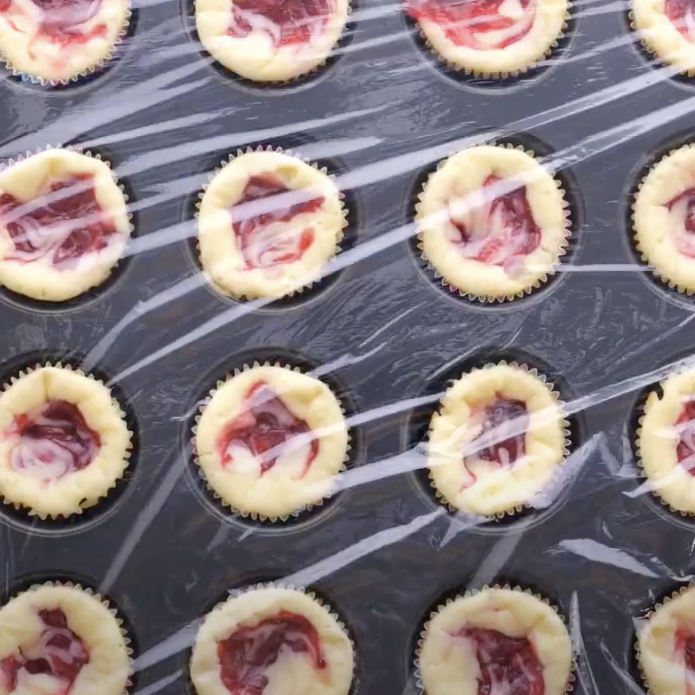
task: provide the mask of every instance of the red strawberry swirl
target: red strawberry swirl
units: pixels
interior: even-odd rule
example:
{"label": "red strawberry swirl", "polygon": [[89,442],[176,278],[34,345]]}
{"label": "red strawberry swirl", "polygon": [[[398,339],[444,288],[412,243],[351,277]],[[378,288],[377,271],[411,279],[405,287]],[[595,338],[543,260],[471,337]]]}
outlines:
{"label": "red strawberry swirl", "polygon": [[680,253],[691,258],[695,258],[695,189],[688,189],[665,204],[665,205],[676,219],[676,227],[672,232],[672,238]]}
{"label": "red strawberry swirl", "polygon": [[244,38],[256,32],[260,32],[269,36],[276,50],[284,46],[310,45],[322,36],[332,15],[336,12],[335,0],[233,0],[231,8],[232,12],[232,22],[227,33],[234,38]]}
{"label": "red strawberry swirl", "polygon": [[540,245],[542,236],[541,229],[535,221],[528,199],[525,186],[519,186],[505,193],[496,193],[485,189],[494,186],[512,187],[509,179],[500,179],[495,176],[488,176],[481,191],[482,201],[477,204],[463,207],[459,201],[449,202],[449,216],[454,229],[451,240],[461,255],[465,258],[490,265],[499,266],[511,273],[518,267],[520,260],[534,252]]}
{"label": "red strawberry swirl", "polygon": [[75,269],[82,256],[102,252],[119,234],[108,215],[101,207],[96,197],[94,178],[91,174],[79,174],[52,181],[45,194],[29,201],[21,201],[8,193],[0,193],[0,225],[9,237],[14,248],[5,259],[29,264],[47,258],[58,271]]}
{"label": "red strawberry swirl", "polygon": [[311,228],[291,224],[297,216],[318,212],[325,199],[307,190],[288,188],[282,181],[269,174],[250,177],[240,198],[231,210],[233,228],[238,248],[245,262],[246,270],[269,269],[299,261],[314,242],[314,233]]}
{"label": "red strawberry swirl", "polygon": [[51,400],[34,413],[17,415],[14,421],[4,434],[12,441],[10,461],[13,470],[25,476],[37,479],[45,483],[58,480],[70,474],[84,469],[91,464],[98,454],[101,444],[100,435],[89,428],[79,409],[73,404],[65,401]]}
{"label": "red strawberry swirl", "polygon": [[89,650],[77,634],[69,627],[66,615],[61,608],[38,610],[38,616],[45,627],[36,643],[21,647],[16,655],[8,656],[0,661],[0,674],[5,692],[12,693],[22,684],[22,692],[29,692],[23,682],[28,675],[51,675],[57,682],[56,695],[69,695],[82,669],[90,660]]}
{"label": "red strawberry swirl", "polygon": [[217,449],[223,465],[232,465],[240,449],[251,453],[259,463],[261,477],[271,470],[281,460],[294,468],[293,477],[300,479],[306,475],[319,452],[319,442],[312,434],[312,430],[306,422],[296,417],[287,407],[274,389],[265,382],[256,382],[246,395],[242,411],[239,415],[226,425],[218,438]]}
{"label": "red strawberry swirl", "polygon": [[695,634],[689,629],[679,629],[676,633],[673,648],[673,655],[677,662],[683,661],[684,671],[685,691],[686,695],[695,695]]}
{"label": "red strawberry swirl", "polygon": [[695,42],[695,4],[694,0],[666,0],[664,6],[664,13],[674,26],[684,38],[691,42]]}
{"label": "red strawberry swirl", "polygon": [[524,39],[530,32],[535,22],[537,9],[537,0],[518,0],[518,11],[514,13],[504,10],[508,5],[507,0],[404,0],[409,14],[418,22],[430,22],[438,25],[443,31],[447,39],[458,46],[482,51],[504,49]]}
{"label": "red strawberry swirl", "polygon": [[320,636],[315,626],[304,616],[282,610],[274,617],[265,619],[253,627],[241,627],[224,640],[219,641],[217,650],[221,679],[230,695],[262,695],[269,681],[265,671],[276,662],[284,649],[297,654],[306,654],[317,671],[327,670],[328,666],[322,652]]}
{"label": "red strawberry swirl", "polygon": [[94,38],[105,36],[107,29],[105,25],[100,24],[88,31],[84,30],[84,25],[96,17],[100,10],[102,0],[31,0],[41,11],[38,32],[52,41],[66,47],[70,43],[83,44]]}
{"label": "red strawberry swirl", "polygon": [[478,430],[478,434],[466,448],[471,450],[470,455],[464,450],[463,462],[467,475],[462,488],[472,487],[477,479],[468,464],[469,456],[505,468],[510,468],[526,454],[526,436],[529,426],[529,414],[525,401],[509,399],[497,394],[495,401],[483,408],[473,409],[473,420]]}
{"label": "red strawberry swirl", "polygon": [[679,464],[688,471],[691,475],[695,476],[695,400],[689,400],[684,403],[680,414],[676,422],[675,430],[678,436],[676,448],[676,455]]}
{"label": "red strawberry swirl", "polygon": [[477,695],[545,695],[544,669],[530,640],[525,637],[515,638],[493,629],[477,627],[468,627],[458,632],[454,637],[463,637],[473,642],[480,670],[478,681]]}

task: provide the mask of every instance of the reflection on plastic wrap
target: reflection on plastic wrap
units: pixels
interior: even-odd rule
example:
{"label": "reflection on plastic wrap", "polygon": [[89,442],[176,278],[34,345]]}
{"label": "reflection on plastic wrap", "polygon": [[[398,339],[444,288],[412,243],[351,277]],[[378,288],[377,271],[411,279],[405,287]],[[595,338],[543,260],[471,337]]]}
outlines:
{"label": "reflection on plastic wrap", "polygon": [[608,691],[668,695],[689,690],[695,667],[694,515],[695,255],[693,251],[695,50],[692,10],[687,2],[526,0],[303,0],[243,0],[53,2],[14,0],[0,3],[3,124],[0,157],[0,309],[5,338],[0,353],[0,539],[5,565],[0,621],[13,626],[0,636],[0,692],[90,694],[106,647],[114,657],[99,695],[174,693],[250,695],[494,692],[537,695]]}

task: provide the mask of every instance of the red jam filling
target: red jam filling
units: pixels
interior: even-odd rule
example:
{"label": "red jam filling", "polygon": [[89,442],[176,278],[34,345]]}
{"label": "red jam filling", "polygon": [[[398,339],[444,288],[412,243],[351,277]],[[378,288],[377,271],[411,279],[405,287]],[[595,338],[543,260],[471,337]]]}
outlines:
{"label": "red jam filling", "polygon": [[[317,212],[321,207],[325,199],[320,196],[313,196],[305,191],[290,189],[281,181],[270,175],[251,176],[240,199],[232,208],[233,226],[238,246],[248,269],[267,268],[299,261],[314,242],[314,232],[310,229],[297,230],[290,228],[280,232],[267,229],[271,224],[280,223],[288,224],[298,215]],[[273,196],[289,195],[300,199],[280,207],[277,201],[272,201]],[[254,214],[253,207],[260,206],[262,210]],[[240,207],[247,206],[245,210]]]}
{"label": "red jam filling", "polygon": [[494,402],[486,407],[483,414],[482,430],[480,437],[492,438],[498,440],[476,453],[479,459],[505,466],[511,465],[525,455],[525,438],[528,427],[528,411],[524,401],[507,399],[499,396]]}
{"label": "red jam filling", "polygon": [[664,12],[666,16],[680,33],[689,41],[695,41],[695,2],[692,0],[666,0],[664,7]]}
{"label": "red jam filling", "polygon": [[303,616],[282,610],[275,617],[266,619],[252,627],[242,627],[226,639],[218,642],[217,654],[220,665],[221,680],[231,695],[261,695],[269,681],[265,673],[266,669],[275,663],[283,649],[287,649],[294,653],[308,654],[316,671],[325,670],[328,666],[321,649],[319,633],[311,622]]}
{"label": "red jam filling", "polygon": [[457,636],[464,637],[474,642],[480,670],[478,682],[478,695],[497,695],[501,693],[505,695],[544,695],[545,687],[542,666],[529,639],[525,637],[521,638],[510,637],[496,630],[476,627],[460,630]]}
{"label": "red jam filling", "polygon": [[[505,267],[511,267],[519,259],[532,253],[539,247],[541,240],[541,231],[534,219],[528,200],[525,185],[511,191],[495,196],[485,193],[485,201],[473,210],[471,216],[472,224],[467,225],[451,218],[452,223],[458,231],[459,239],[455,241],[460,253],[465,257],[483,263]],[[489,176],[484,183],[485,188],[503,181],[495,176]]]}
{"label": "red jam filling", "polygon": [[695,189],[688,189],[666,204],[667,209],[682,218],[682,229],[680,226],[673,236],[674,242],[679,251],[683,254],[695,259]]}
{"label": "red jam filling", "polygon": [[60,681],[61,686],[55,695],[68,695],[78,677],[81,670],[90,660],[88,649],[82,640],[69,628],[66,615],[60,608],[39,610],[38,615],[45,627],[37,643],[20,648],[19,653],[0,660],[0,671],[3,681],[4,691],[14,692],[18,685],[19,675],[22,670],[31,675],[46,674]]}
{"label": "red jam filling", "polygon": [[[306,422],[294,416],[286,406],[274,389],[264,382],[256,382],[247,393],[242,412],[225,426],[218,439],[218,453],[224,466],[234,461],[232,451],[234,447],[242,447],[253,454],[260,463],[261,476],[274,467],[280,457],[292,447],[292,441],[299,436],[310,436],[312,431]],[[300,478],[306,475],[319,452],[319,441],[313,437],[307,444],[304,465]]]}
{"label": "red jam filling", "polygon": [[[480,433],[472,443],[472,448],[476,449],[476,443],[483,439],[487,441],[495,439],[483,448],[474,452],[474,456],[484,461],[507,467],[512,465],[525,455],[526,445],[526,434],[529,424],[529,415],[524,401],[508,399],[498,396],[494,402],[484,408],[481,414],[482,425]],[[466,466],[466,458],[464,455],[464,463],[471,478],[465,482],[464,487],[468,487],[475,483],[476,477]]]}
{"label": "red jam filling", "polygon": [[[521,17],[507,17],[501,10],[505,0],[405,0],[408,13],[418,22],[427,21],[440,25],[448,40],[458,46],[481,50],[497,50],[506,48],[523,39],[530,31],[535,21],[536,7],[536,0],[518,0],[523,12]],[[495,37],[485,36],[495,32]]]}
{"label": "red jam filling", "polygon": [[275,48],[292,45],[308,44],[323,33],[334,10],[334,0],[235,0],[232,6],[232,23],[228,30],[228,34],[236,38],[244,38],[256,31],[266,33],[271,39]]}
{"label": "red jam filling", "polygon": [[[93,19],[99,11],[102,0],[32,0],[34,5],[40,10],[37,34],[63,47],[73,44],[84,44],[92,39],[106,36],[107,28],[104,24],[98,24],[86,32],[83,25]],[[12,0],[0,0],[0,13],[8,13],[13,10],[21,14],[22,10],[13,4]],[[21,32],[14,23],[10,22],[14,29]]]}
{"label": "red jam filling", "polygon": [[679,438],[676,450],[677,458],[679,463],[684,465],[690,474],[695,476],[695,401],[687,401],[684,405],[676,424],[679,434]]}
{"label": "red jam filling", "polygon": [[71,473],[82,470],[88,466],[98,454],[101,444],[100,435],[90,429],[78,407],[71,403],[59,400],[50,400],[38,412],[16,416],[6,435],[17,439],[11,450],[11,465],[14,470],[25,475],[39,478],[45,481],[57,480]]}
{"label": "red jam filling", "polygon": [[111,237],[117,235],[117,231],[101,207],[96,197],[93,176],[89,174],[77,174],[52,182],[46,194],[29,202],[20,201],[8,193],[0,194],[0,225],[6,229],[15,249],[7,258],[24,263],[31,263],[48,256],[56,270],[67,270],[73,268],[84,255],[101,251],[108,246]]}
{"label": "red jam filling", "polygon": [[695,692],[695,634],[685,630],[677,630],[675,637],[674,653],[678,657],[682,653],[685,666],[685,671],[686,691],[687,695],[693,695]]}

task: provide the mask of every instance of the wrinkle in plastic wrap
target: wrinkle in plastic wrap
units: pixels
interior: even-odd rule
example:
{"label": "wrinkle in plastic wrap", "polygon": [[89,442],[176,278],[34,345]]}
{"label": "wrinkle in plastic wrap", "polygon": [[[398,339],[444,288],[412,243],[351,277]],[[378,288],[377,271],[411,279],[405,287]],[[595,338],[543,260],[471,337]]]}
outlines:
{"label": "wrinkle in plastic wrap", "polygon": [[[193,30],[192,5],[148,0],[133,5],[136,22],[112,67],[87,82],[53,90],[4,74],[1,156],[6,161],[59,144],[103,154],[126,187],[135,230],[111,287],[67,308],[1,294],[4,378],[31,361],[69,355],[86,372],[97,370],[122,391],[137,425],[138,443],[126,490],[108,510],[72,527],[19,519],[6,506],[0,513],[5,598],[32,579],[68,578],[83,582],[115,600],[134,630],[134,691],[140,695],[192,692],[187,669],[190,650],[206,611],[231,590],[269,580],[322,590],[350,627],[359,661],[354,693],[417,692],[412,652],[427,610],[445,593],[504,583],[533,587],[561,609],[573,644],[577,692],[644,691],[634,656],[635,634],[648,609],[674,589],[693,581],[693,520],[672,513],[656,499],[636,460],[635,422],[645,394],[675,371],[693,367],[693,299],[659,283],[631,245],[630,200],[641,172],[669,149],[694,141],[695,82],[646,53],[631,25],[627,2],[574,1],[563,44],[527,76],[499,81],[456,74],[435,61],[399,3],[361,0],[352,4],[347,40],[341,40],[328,66],[295,86],[261,86],[231,78],[202,48]],[[204,395],[224,373],[251,360],[306,359],[317,378],[335,377],[348,396],[355,454],[330,505],[305,522],[289,526],[252,524],[214,508],[194,481],[190,425]],[[561,179],[571,210],[571,246],[551,282],[522,300],[483,306],[449,294],[418,263],[414,204],[425,174],[456,151],[499,140],[533,149],[545,170]],[[265,299],[233,302],[212,290],[195,257],[195,202],[212,173],[229,154],[257,145],[278,147],[327,164],[351,211],[350,241],[327,268],[319,288],[288,304]],[[453,377],[471,364],[505,359],[540,367],[560,388],[572,442],[562,473],[523,516],[485,525],[453,514],[427,490],[427,423]],[[511,436],[508,427],[502,436],[493,431],[483,447]],[[496,184],[500,195],[516,188],[504,180]]]}

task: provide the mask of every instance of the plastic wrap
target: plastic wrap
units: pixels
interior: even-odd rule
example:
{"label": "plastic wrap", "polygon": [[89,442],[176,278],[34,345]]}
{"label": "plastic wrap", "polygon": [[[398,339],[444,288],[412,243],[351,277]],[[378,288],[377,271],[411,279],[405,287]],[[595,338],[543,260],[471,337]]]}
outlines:
{"label": "plastic wrap", "polygon": [[[231,590],[270,580],[312,589],[327,599],[348,627],[357,655],[353,694],[418,692],[414,664],[417,639],[429,612],[452,592],[505,583],[534,590],[557,606],[568,623],[574,651],[575,692],[641,692],[644,686],[635,659],[635,634],[646,611],[692,578],[695,522],[661,505],[637,464],[636,438],[646,394],[682,364],[690,364],[695,333],[692,298],[656,279],[632,241],[631,204],[640,178],[661,155],[694,140],[695,82],[648,53],[631,24],[628,2],[575,1],[559,44],[529,73],[500,77],[473,77],[446,67],[434,55],[399,1],[353,0],[348,25],[327,64],[297,83],[261,85],[234,77],[200,47],[190,2],[135,1],[127,35],[107,69],[63,86],[40,85],[6,71],[0,85],[2,118],[0,156],[6,162],[50,146],[71,146],[103,156],[126,189],[134,232],[123,259],[107,283],[69,302],[35,302],[0,287],[2,382],[33,364],[62,361],[96,375],[114,389],[135,438],[128,473],[106,500],[72,520],[38,519],[5,504],[0,510],[4,600],[36,581],[76,581],[109,597],[126,621],[135,656],[132,692],[142,695],[193,693],[188,667],[193,641],[204,614]],[[200,404],[218,379],[252,362],[286,362],[322,378],[341,396],[353,444],[338,491],[326,504],[287,523],[266,523],[240,517],[214,501],[197,473],[191,435]],[[439,162],[465,148],[489,141],[529,149],[563,186],[571,218],[568,250],[552,279],[529,296],[498,304],[452,295],[424,266],[416,243],[415,204],[423,183]],[[261,146],[290,151],[328,168],[344,196],[348,224],[340,253],[318,284],[288,299],[239,301],[223,297],[208,284],[196,256],[196,203],[211,174],[230,153]],[[502,360],[527,364],[549,377],[564,403],[570,448],[560,478],[525,512],[488,523],[468,522],[441,505],[427,480],[427,428],[448,383],[470,368]]]}

